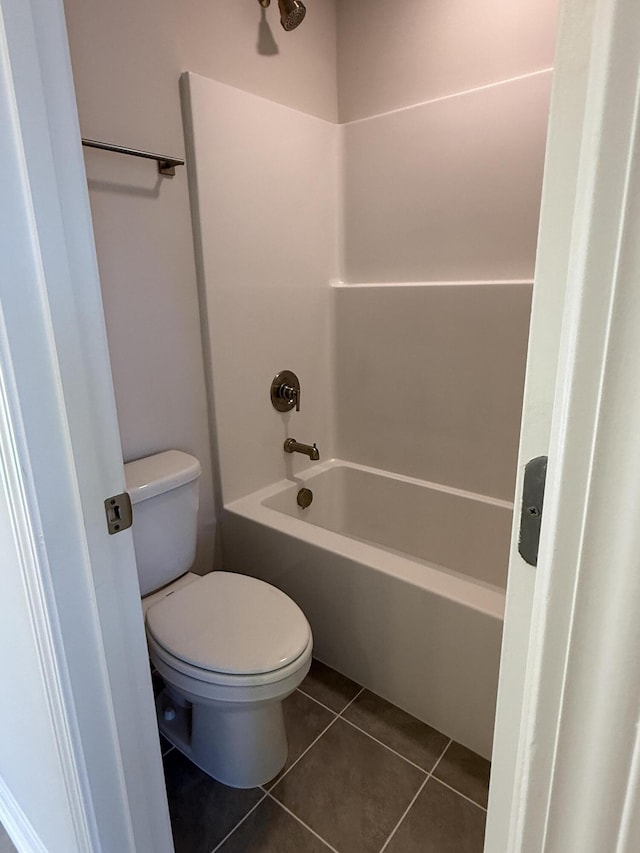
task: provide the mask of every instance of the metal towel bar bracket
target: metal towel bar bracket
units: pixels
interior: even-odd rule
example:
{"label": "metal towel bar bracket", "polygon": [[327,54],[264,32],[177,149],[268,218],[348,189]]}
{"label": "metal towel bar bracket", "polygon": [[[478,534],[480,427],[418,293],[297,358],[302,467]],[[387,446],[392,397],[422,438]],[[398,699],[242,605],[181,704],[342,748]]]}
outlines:
{"label": "metal towel bar bracket", "polygon": [[175,175],[175,166],[182,166],[185,162],[183,159],[157,154],[150,152],[102,142],[85,138],[81,138],[83,146],[127,155],[154,160],[158,163],[158,172],[163,175],[171,177]]}

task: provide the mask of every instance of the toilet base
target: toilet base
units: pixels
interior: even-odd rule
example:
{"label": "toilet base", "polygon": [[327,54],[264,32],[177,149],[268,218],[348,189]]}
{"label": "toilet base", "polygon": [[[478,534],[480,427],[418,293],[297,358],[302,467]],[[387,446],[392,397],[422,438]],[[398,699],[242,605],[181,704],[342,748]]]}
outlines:
{"label": "toilet base", "polygon": [[268,782],[277,775],[286,762],[288,751],[281,700],[241,703],[215,702],[193,703],[166,688],[155,699],[159,729],[170,742],[206,773],[223,784],[238,788],[252,788]]}

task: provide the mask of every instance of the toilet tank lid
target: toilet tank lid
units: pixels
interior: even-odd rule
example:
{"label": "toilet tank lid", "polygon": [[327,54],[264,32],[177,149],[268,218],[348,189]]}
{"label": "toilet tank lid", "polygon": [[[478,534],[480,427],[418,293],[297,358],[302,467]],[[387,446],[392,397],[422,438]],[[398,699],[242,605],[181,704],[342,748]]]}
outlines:
{"label": "toilet tank lid", "polygon": [[124,464],[126,487],[133,505],[135,504],[186,484],[194,480],[200,476],[201,468],[199,461],[189,454],[176,450],[170,450],[133,461]]}

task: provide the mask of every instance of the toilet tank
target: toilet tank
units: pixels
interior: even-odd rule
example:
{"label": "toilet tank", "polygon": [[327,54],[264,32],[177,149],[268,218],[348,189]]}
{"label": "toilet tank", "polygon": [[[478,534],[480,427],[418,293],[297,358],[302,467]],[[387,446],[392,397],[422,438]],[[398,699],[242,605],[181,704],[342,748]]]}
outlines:
{"label": "toilet tank", "polygon": [[195,559],[199,492],[200,462],[194,457],[178,450],[170,450],[124,464],[127,489],[133,506],[133,534],[141,596],[146,595],[175,579],[190,569]]}

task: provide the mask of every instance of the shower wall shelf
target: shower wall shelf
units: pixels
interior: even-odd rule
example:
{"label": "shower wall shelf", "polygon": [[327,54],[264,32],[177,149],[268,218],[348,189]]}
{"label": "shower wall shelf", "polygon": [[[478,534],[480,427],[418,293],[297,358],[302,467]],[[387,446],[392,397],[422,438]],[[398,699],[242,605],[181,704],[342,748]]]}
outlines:
{"label": "shower wall shelf", "polygon": [[83,146],[131,156],[154,160],[157,162],[159,174],[172,177],[175,175],[175,167],[184,165],[185,161],[182,159],[131,148],[98,141],[86,138],[82,138],[82,142]]}

